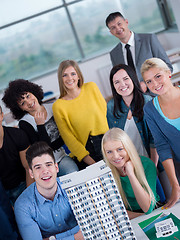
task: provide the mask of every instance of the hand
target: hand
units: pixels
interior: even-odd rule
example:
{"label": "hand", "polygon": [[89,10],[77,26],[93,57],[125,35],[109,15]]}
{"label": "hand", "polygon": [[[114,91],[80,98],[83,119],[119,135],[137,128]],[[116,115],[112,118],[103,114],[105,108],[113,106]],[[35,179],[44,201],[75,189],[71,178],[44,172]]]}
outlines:
{"label": "hand", "polygon": [[82,160],[88,165],[91,165],[97,162],[93,161],[95,160],[91,158],[90,155],[85,156]]}
{"label": "hand", "polygon": [[37,125],[43,125],[45,122],[45,116],[44,112],[36,112],[34,116],[35,121]]}
{"label": "hand", "polygon": [[169,200],[163,207],[163,209],[170,208],[175,205],[175,204],[180,198],[180,186],[175,185],[177,186],[172,186],[172,190],[170,199]]}
{"label": "hand", "polygon": [[75,235],[74,233],[74,239],[77,240],[84,240],[83,234],[82,233],[80,229]]}
{"label": "hand", "polygon": [[125,174],[128,176],[132,176],[134,173],[134,167],[131,161],[129,159],[129,161],[125,163],[124,168]]}

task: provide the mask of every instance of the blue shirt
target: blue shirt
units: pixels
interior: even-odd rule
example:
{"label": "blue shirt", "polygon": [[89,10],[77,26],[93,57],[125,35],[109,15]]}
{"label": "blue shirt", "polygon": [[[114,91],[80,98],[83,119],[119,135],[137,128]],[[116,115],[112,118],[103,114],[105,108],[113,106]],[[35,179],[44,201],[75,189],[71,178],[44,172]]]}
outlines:
{"label": "blue shirt", "polygon": [[153,101],[154,103],[154,105],[157,110],[164,119],[170,124],[175,127],[180,131],[180,118],[172,119],[167,118],[162,111],[160,106],[159,104],[158,97],[156,96]]}
{"label": "blue shirt", "polygon": [[178,161],[180,161],[180,131],[172,125],[167,122],[160,114],[155,107],[152,100],[144,106],[144,115],[152,134],[154,139],[155,145],[157,149],[159,157],[161,161],[165,161],[166,159],[173,158]]}
{"label": "blue shirt", "polygon": [[50,236],[55,235],[57,240],[58,239],[74,240],[74,234],[79,231],[79,226],[78,226],[73,213],[65,191],[61,187],[59,179],[57,177],[58,188],[55,196],[53,200],[49,200],[43,197],[37,190],[36,183],[32,183],[19,197],[15,203],[15,208],[14,208],[16,220],[19,228],[20,233],[23,239],[24,240],[41,240]]}

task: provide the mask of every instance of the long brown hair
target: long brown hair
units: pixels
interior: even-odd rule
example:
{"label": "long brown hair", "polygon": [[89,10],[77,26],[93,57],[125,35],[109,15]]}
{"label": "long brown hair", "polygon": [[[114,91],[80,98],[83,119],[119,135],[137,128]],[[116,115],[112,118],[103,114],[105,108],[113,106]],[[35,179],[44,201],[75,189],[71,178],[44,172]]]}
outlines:
{"label": "long brown hair", "polygon": [[59,66],[58,71],[58,79],[60,91],[60,98],[64,97],[67,93],[66,89],[63,83],[63,79],[62,79],[64,72],[68,67],[72,66],[75,70],[79,78],[78,85],[78,86],[80,89],[84,82],[84,79],[81,71],[77,63],[78,62],[76,62],[72,60],[64,60],[66,61],[62,61]]}

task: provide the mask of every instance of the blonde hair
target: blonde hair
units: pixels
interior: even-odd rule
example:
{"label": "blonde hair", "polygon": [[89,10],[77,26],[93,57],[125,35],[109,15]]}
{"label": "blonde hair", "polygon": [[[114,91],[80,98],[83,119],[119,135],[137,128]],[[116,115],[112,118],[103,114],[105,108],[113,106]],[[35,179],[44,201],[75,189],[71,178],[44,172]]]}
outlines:
{"label": "blonde hair", "polygon": [[141,75],[144,76],[142,75],[150,69],[152,68],[156,68],[166,71],[164,72],[170,71],[170,70],[168,66],[164,61],[159,58],[150,58],[148,59],[142,64],[141,69]]}
{"label": "blonde hair", "polygon": [[68,67],[72,66],[75,70],[79,78],[78,85],[78,86],[80,89],[84,82],[84,79],[81,71],[77,63],[78,62],[76,62],[72,60],[64,60],[66,61],[62,61],[59,66],[58,71],[58,79],[60,91],[60,98],[64,97],[67,93],[66,89],[63,83],[63,76],[64,72]]}
{"label": "blonde hair", "polygon": [[105,133],[102,139],[102,151],[104,159],[107,165],[110,167],[115,180],[124,203],[127,209],[128,205],[131,208],[130,204],[129,204],[121,183],[120,176],[118,171],[117,168],[110,163],[106,155],[104,148],[104,144],[109,141],[121,141],[121,142],[129,156],[130,159],[134,167],[134,169],[135,175],[142,186],[147,192],[149,195],[151,199],[151,201],[156,202],[155,197],[148,183],[145,175],[143,166],[141,162],[141,160],[137,151],[133,143],[130,138],[122,129],[118,128],[113,128],[111,129]]}

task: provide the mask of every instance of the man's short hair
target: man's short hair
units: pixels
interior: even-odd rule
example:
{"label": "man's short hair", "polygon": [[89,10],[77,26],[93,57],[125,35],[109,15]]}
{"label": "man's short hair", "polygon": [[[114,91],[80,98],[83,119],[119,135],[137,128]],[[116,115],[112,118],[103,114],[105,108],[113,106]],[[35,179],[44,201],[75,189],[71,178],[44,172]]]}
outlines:
{"label": "man's short hair", "polygon": [[55,164],[55,160],[52,148],[45,142],[41,141],[38,142],[36,142],[30,146],[26,153],[26,158],[30,169],[32,169],[32,161],[35,157],[39,157],[45,154],[48,154],[53,160]]}
{"label": "man's short hair", "polygon": [[123,15],[119,12],[114,12],[110,14],[109,13],[108,18],[107,16],[105,23],[106,21],[106,25],[108,28],[108,24],[115,19],[115,18],[120,17],[124,19],[125,19]]}

